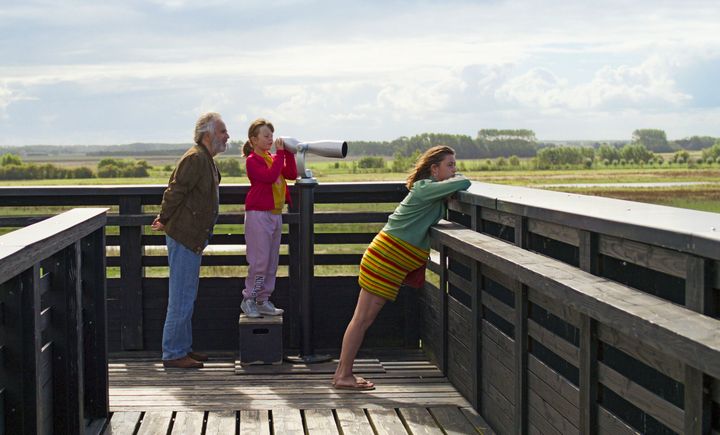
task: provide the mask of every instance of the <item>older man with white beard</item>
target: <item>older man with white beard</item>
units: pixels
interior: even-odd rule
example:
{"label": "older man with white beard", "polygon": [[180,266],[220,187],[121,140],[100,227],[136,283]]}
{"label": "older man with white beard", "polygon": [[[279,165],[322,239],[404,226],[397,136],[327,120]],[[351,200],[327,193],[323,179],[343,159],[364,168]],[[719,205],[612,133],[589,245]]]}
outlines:
{"label": "older man with white beard", "polygon": [[165,231],[169,266],[169,297],[162,341],[162,358],[164,367],[185,368],[201,368],[208,355],[192,351],[192,327],[191,320],[198,289],[202,253],[209,241],[219,212],[219,183],[221,177],[213,159],[218,154],[226,150],[229,137],[225,124],[218,113],[210,112],[201,116],[196,123],[194,137],[195,145],[188,150],[178,162],[163,196],[160,212],[152,224],[152,230]]}

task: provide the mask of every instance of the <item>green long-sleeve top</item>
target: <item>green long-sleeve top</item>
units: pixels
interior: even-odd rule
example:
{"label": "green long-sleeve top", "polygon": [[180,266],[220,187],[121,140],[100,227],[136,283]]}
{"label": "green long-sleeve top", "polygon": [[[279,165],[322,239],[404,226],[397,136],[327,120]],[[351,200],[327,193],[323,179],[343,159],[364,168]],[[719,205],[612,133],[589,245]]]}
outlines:
{"label": "green long-sleeve top", "polygon": [[408,194],[393,212],[383,230],[385,232],[401,239],[415,246],[426,250],[430,249],[430,241],[429,228],[445,216],[445,199],[452,194],[461,190],[467,190],[472,182],[460,174],[454,177],[440,182],[429,179],[424,179],[416,181]]}

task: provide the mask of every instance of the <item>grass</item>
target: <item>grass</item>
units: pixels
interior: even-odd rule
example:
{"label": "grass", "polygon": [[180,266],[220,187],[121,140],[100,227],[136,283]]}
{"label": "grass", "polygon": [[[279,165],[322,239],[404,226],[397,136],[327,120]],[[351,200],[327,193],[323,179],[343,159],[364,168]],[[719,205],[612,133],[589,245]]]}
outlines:
{"label": "grass", "polygon": [[[490,183],[545,188],[561,191],[615,198],[720,213],[720,168],[702,168],[690,169],[686,167],[640,168],[625,167],[582,170],[514,170],[472,171],[463,173],[472,180]],[[314,162],[311,166],[320,183],[333,182],[405,181],[406,173],[376,172],[349,173],[348,168],[334,168],[334,162]],[[145,185],[149,184],[166,185],[170,173],[155,169],[150,178],[134,178],[63,180],[0,181],[0,186],[93,185]],[[379,203],[365,204],[317,204],[314,208],[319,212],[391,212],[397,204]],[[338,233],[351,232],[374,233],[383,227],[382,223],[316,224],[315,233]],[[71,206],[44,206],[40,207],[0,207],[1,213],[6,216],[54,215],[73,207]],[[247,266],[208,266],[201,269],[201,277],[231,277],[246,276]],[[315,276],[357,275],[358,265],[340,265],[336,266],[315,266]],[[676,187],[628,187],[610,186],[609,183],[657,183],[661,182],[712,182],[717,184]],[[363,253],[365,246],[356,244],[346,245],[315,245],[316,254],[338,253]],[[243,234],[244,228],[240,223],[216,225],[215,234]],[[145,267],[145,277],[168,277],[167,267]],[[221,213],[233,213],[242,212],[243,204],[222,204]],[[223,184],[248,184],[247,177],[223,177]],[[145,247],[146,255],[167,255],[164,248]],[[228,254],[243,254],[244,248],[210,252],[205,255]],[[113,267],[107,270],[107,278],[117,278],[120,274],[119,268]],[[277,276],[287,276],[289,267],[280,265]],[[159,205],[144,207],[145,213],[157,213]],[[592,187],[562,186],[567,184],[606,184]],[[118,234],[118,226],[107,227],[107,234]],[[153,233],[148,226],[142,230],[147,234]],[[0,235],[13,229],[0,228]],[[281,253],[287,253],[287,246],[282,246]],[[117,207],[111,207],[111,213],[117,213]],[[118,255],[115,251],[108,255]]]}
{"label": "grass", "polygon": [[[656,187],[622,187],[599,186],[582,188],[569,186],[552,186],[560,184],[654,183],[671,182],[704,182],[717,183],[720,178],[720,168],[716,166],[691,168],[685,165],[659,167],[619,167],[592,169],[549,170],[520,170],[509,167],[503,170],[464,172],[470,179],[488,183],[547,188],[584,194],[603,196],[717,212],[720,185],[712,184],[672,189]],[[406,173],[364,171],[354,173],[346,161],[317,161],[309,163],[320,183],[331,182],[405,181]],[[170,173],[156,168],[148,178],[81,179],[0,181],[0,186],[93,185],[134,185],[145,184],[166,185]],[[394,204],[317,204],[316,211],[392,211]],[[69,207],[45,207],[38,209],[23,207],[19,208],[2,208],[4,215],[55,214]],[[248,184],[247,177],[223,177],[223,184]],[[221,206],[221,212],[240,212],[243,208],[241,204]],[[468,167],[474,167],[482,161],[474,160],[459,160]],[[158,206],[146,206],[145,211],[151,213],[157,212]],[[335,162],[341,167],[335,168]]]}

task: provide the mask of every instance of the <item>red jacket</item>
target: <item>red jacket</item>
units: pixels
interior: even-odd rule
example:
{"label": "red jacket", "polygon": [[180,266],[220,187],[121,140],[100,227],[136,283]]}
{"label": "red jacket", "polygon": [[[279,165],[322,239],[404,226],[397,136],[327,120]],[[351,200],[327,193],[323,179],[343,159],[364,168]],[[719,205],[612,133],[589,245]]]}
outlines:
{"label": "red jacket", "polygon": [[[272,190],[272,185],[281,174],[287,180],[293,180],[297,178],[297,168],[294,155],[284,150],[278,150],[276,154],[272,157],[273,163],[269,168],[263,157],[252,152],[246,159],[246,171],[251,184],[251,188],[246,197],[245,206],[245,210],[251,210],[266,211],[273,210],[275,206]],[[285,189],[285,202],[291,205],[291,201],[288,188]]]}

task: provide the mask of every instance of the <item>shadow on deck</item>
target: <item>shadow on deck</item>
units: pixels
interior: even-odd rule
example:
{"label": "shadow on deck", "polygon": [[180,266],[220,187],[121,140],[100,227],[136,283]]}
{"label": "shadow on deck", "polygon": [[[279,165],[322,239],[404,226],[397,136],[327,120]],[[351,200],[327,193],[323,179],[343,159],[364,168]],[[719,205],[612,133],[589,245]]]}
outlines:
{"label": "shadow on deck", "polygon": [[232,353],[214,353],[202,370],[164,369],[157,355],[148,353],[117,354],[112,356],[109,363],[110,407],[112,414],[105,433],[180,433],[184,434],[249,433],[257,434],[396,433],[492,433],[489,427],[435,365],[429,362],[421,351],[393,352],[384,350],[367,352],[356,361],[355,372],[376,382],[376,389],[372,391],[335,390],[330,384],[336,362],[309,365],[284,363],[280,365],[240,367]]}

